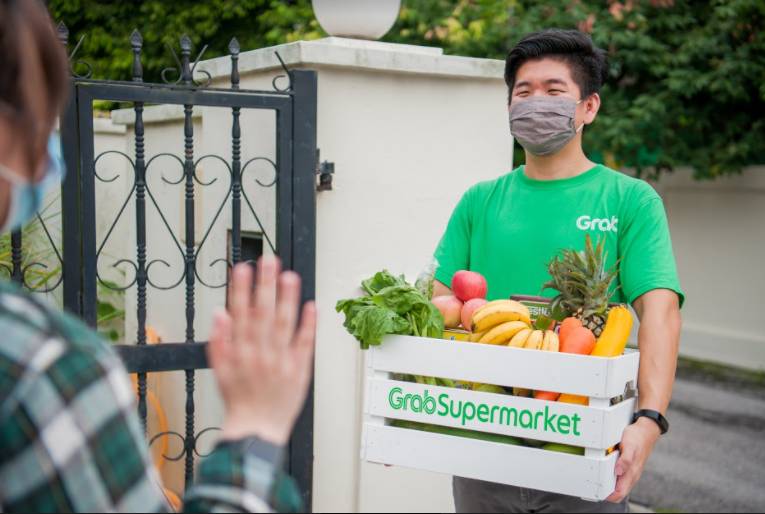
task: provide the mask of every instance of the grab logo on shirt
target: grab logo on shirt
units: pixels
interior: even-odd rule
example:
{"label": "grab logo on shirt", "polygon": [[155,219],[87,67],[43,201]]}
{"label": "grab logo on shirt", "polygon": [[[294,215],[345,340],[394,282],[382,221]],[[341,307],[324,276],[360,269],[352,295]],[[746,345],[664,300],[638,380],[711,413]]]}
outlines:
{"label": "grab logo on shirt", "polygon": [[618,221],[619,221],[617,217],[613,216],[609,219],[605,218],[592,218],[586,214],[577,218],[576,225],[579,230],[586,231],[590,231],[594,230],[602,232],[618,232],[617,225]]}

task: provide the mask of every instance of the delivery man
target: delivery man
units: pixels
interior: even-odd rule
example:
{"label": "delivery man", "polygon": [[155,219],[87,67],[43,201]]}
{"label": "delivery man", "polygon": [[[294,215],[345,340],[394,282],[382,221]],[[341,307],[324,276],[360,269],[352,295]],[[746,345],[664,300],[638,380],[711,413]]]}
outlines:
{"label": "delivery man", "polygon": [[524,147],[526,164],[497,179],[475,185],[465,193],[453,213],[435,255],[438,265],[435,295],[452,294],[448,287],[455,272],[464,269],[482,273],[489,285],[489,300],[507,298],[512,294],[536,295],[549,277],[546,264],[563,249],[583,249],[587,233],[595,240],[604,239],[611,265],[619,259],[618,290],[610,300],[632,304],[640,320],[638,339],[641,355],[639,381],[639,408],[634,423],[625,430],[621,443],[621,454],[616,466],[617,483],[615,492],[604,502],[597,504],[566,496],[455,477],[453,487],[457,512],[628,512],[627,497],[639,479],[656,442],[669,426],[664,415],[669,405],[675,374],[681,324],[680,307],[684,299],[678,280],[666,215],[661,198],[649,184],[590,161],[581,148],[584,128],[595,121],[601,102],[599,92],[607,71],[605,51],[595,47],[590,37],[578,30],[553,30],[532,33],[521,40],[506,58],[505,79],[509,89],[510,134]]}

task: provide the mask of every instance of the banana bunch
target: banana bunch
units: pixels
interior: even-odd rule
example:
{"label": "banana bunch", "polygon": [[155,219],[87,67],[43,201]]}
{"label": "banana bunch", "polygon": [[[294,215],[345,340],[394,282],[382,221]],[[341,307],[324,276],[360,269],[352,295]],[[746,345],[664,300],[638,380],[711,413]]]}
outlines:
{"label": "banana bunch", "polygon": [[499,345],[504,345],[521,330],[528,328],[531,323],[529,309],[519,302],[511,300],[496,300],[488,303],[474,312],[472,321],[473,333],[469,341]]}
{"label": "banana bunch", "polygon": [[534,330],[527,328],[518,332],[507,344],[507,346],[519,348],[542,350],[542,351],[559,352],[559,341],[558,336],[553,330]]}
{"label": "banana bunch", "polygon": [[533,330],[528,308],[519,302],[512,300],[496,300],[488,303],[473,313],[472,323],[474,328],[469,341],[482,343],[548,351],[559,352],[559,343],[557,334],[551,330]]}
{"label": "banana bunch", "polygon": [[516,321],[520,321],[526,324],[527,326],[531,324],[530,313],[527,307],[519,302],[511,300],[496,300],[486,304],[474,312],[472,321],[474,333],[485,333],[498,326],[504,323]]}

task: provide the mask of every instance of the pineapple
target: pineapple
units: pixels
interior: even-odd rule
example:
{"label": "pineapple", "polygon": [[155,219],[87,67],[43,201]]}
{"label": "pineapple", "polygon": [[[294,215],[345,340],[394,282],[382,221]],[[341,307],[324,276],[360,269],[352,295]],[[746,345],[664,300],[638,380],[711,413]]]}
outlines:
{"label": "pineapple", "polygon": [[579,319],[583,325],[591,330],[596,337],[600,336],[606,323],[611,285],[618,272],[618,263],[610,270],[605,269],[607,252],[604,251],[604,241],[600,240],[595,248],[588,233],[586,238],[584,251],[564,250],[547,265],[551,280],[544,285],[544,289],[555,289],[560,292],[552,301],[551,306],[552,312],[564,312]]}

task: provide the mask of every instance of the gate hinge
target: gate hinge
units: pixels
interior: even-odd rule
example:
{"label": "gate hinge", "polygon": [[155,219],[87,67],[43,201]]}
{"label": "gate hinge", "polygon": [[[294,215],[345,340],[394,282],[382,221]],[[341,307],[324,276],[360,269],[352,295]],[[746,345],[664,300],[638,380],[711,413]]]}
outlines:
{"label": "gate hinge", "polygon": [[333,189],[333,178],[335,170],[335,166],[333,162],[325,161],[321,162],[320,157],[320,150],[317,148],[316,167],[316,174],[318,178],[317,191],[329,191]]}

